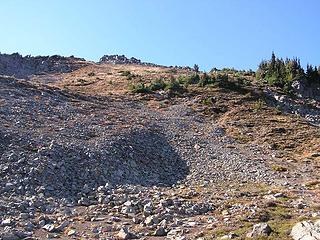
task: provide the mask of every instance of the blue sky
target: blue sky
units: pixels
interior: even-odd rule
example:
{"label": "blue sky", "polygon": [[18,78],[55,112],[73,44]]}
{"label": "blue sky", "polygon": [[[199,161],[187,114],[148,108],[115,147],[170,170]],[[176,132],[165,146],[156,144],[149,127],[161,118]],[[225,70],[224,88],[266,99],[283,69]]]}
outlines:
{"label": "blue sky", "polygon": [[320,21],[320,0],[314,0],[136,0],[1,0],[0,5],[0,52],[5,53],[19,52],[24,55],[48,55],[57,54],[69,56],[73,55],[96,61],[104,54],[123,54],[136,57],[146,61],[167,65],[192,65],[197,62],[201,69],[209,70],[214,67],[234,67],[240,69],[256,69],[261,60],[270,57],[272,50],[280,57],[299,57],[304,65],[308,63],[320,65],[320,33],[319,29]]}

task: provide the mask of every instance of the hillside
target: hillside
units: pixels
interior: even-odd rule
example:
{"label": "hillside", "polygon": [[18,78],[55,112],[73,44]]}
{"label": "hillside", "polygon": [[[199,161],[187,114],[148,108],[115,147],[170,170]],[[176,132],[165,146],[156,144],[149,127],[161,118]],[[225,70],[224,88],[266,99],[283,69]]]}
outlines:
{"label": "hillside", "polygon": [[[128,239],[134,238],[153,239],[244,239],[248,237],[256,239],[290,239],[291,227],[303,220],[315,220],[319,218],[320,152],[320,101],[315,98],[287,94],[277,88],[268,86],[255,78],[254,72],[230,69],[214,70],[209,73],[197,72],[191,67],[162,66],[120,56],[103,56],[98,64],[73,57],[23,57],[19,55],[1,55],[0,60],[0,131],[1,136],[0,143],[0,236],[4,239]],[[267,223],[272,230],[252,231],[254,224]]]}

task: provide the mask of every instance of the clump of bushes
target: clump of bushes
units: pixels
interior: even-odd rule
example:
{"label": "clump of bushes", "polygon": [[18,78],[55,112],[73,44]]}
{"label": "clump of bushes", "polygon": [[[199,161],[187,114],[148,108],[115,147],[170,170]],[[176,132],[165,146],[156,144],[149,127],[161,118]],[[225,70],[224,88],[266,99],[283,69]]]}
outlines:
{"label": "clump of bushes", "polygon": [[256,112],[261,111],[265,104],[265,102],[260,99],[259,100],[255,102],[253,108],[254,112]]}
{"label": "clump of bushes", "polygon": [[180,75],[178,78],[178,80],[180,84],[189,85],[194,84],[198,84],[200,80],[200,76],[197,74],[193,74],[191,75]]}
{"label": "clump of bushes", "polygon": [[127,71],[119,71],[120,75],[123,76],[128,76],[132,75],[130,71],[126,70]]}
{"label": "clump of bushes", "polygon": [[174,79],[169,80],[171,81],[167,83],[165,87],[165,90],[170,90],[174,92],[179,92],[183,90],[184,89],[182,85],[177,80],[173,78]]}
{"label": "clump of bushes", "polygon": [[162,79],[158,79],[152,82],[148,85],[146,85],[143,83],[139,83],[135,85],[133,84],[129,85],[129,89],[134,93],[151,93],[155,91],[163,90],[167,90],[173,92],[182,92],[186,89],[180,83],[179,81],[174,78],[173,78],[168,81],[166,81]]}
{"label": "clump of bushes", "polygon": [[149,93],[151,92],[150,87],[147,86],[143,83],[139,83],[135,85],[133,84],[129,86],[130,90],[134,93]]}
{"label": "clump of bushes", "polygon": [[195,74],[184,76],[182,75],[178,77],[178,79],[179,83],[184,85],[186,86],[198,84],[198,86],[203,87],[207,85],[212,84],[215,82],[215,78],[211,76],[210,76],[206,73],[204,73],[200,75],[199,74]]}
{"label": "clump of bushes", "polygon": [[285,172],[289,170],[286,168],[286,167],[278,165],[274,165],[273,167],[272,165],[272,170],[274,171],[281,172]]}
{"label": "clump of bushes", "polygon": [[125,71],[120,71],[118,72],[122,75],[120,76],[126,76],[128,81],[129,80],[130,80],[138,76],[134,74],[127,70]]}
{"label": "clump of bushes", "polygon": [[95,76],[95,73],[93,72],[89,72],[91,73],[88,73],[89,78],[90,77]]}
{"label": "clump of bushes", "polygon": [[150,84],[150,90],[153,91],[164,90],[166,88],[167,84],[163,79],[158,79],[154,81]]}
{"label": "clump of bushes", "polygon": [[203,73],[200,78],[199,84],[197,84],[201,87],[203,87],[207,85],[212,84],[215,82],[215,77],[211,76],[210,77],[207,73]]}
{"label": "clump of bushes", "polygon": [[311,84],[315,83],[320,84],[320,67],[319,65],[317,69],[315,65],[314,68],[312,65],[308,64],[307,67],[306,74],[306,78],[309,84]]}
{"label": "clump of bushes", "polygon": [[290,91],[292,81],[297,80],[306,79],[310,83],[320,83],[320,69],[308,64],[306,73],[301,66],[300,61],[297,57],[292,59],[287,58],[284,60],[281,58],[277,58],[273,52],[271,58],[271,59],[267,61],[263,60],[260,64],[256,74],[257,79],[266,81],[269,85],[278,87],[286,91]]}

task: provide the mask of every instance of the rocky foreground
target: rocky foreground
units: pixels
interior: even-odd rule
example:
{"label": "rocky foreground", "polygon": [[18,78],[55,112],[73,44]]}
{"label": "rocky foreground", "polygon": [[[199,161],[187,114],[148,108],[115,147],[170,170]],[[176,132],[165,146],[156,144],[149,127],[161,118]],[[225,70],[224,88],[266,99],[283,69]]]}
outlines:
{"label": "rocky foreground", "polygon": [[[115,79],[122,75],[124,69],[132,67],[129,63],[120,66],[122,73],[104,72],[119,67],[115,61],[113,68],[107,64],[102,72],[103,63],[77,66],[67,76],[63,71],[47,72],[43,77],[29,75],[30,81],[4,76],[0,78],[0,239],[132,239],[136,238],[151,239],[243,239],[247,238],[262,239],[318,239],[319,223],[311,221],[319,219],[319,179],[316,162],[298,162],[280,157],[284,153],[261,144],[252,143],[242,144],[230,134],[217,118],[208,118],[198,106],[199,98],[188,94],[173,98],[163,92],[161,96],[155,95],[156,108],[152,100],[127,94],[88,94],[71,88],[78,87],[79,79],[87,84],[79,85],[86,91],[95,84],[103,84],[109,80],[104,79],[104,74]],[[82,70],[95,77],[92,83],[80,76]],[[320,154],[313,150],[313,161],[317,161]],[[47,77],[55,80],[49,86],[46,82]],[[314,126],[310,131],[317,132],[318,128]],[[142,72],[144,65],[136,67]],[[304,219],[310,221],[297,224]]]}

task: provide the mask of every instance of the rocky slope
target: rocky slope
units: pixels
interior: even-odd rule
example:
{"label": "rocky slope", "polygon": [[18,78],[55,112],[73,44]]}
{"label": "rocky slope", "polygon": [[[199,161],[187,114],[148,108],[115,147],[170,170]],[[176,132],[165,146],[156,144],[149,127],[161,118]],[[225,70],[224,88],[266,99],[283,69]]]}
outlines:
{"label": "rocky slope", "polygon": [[54,73],[63,73],[70,72],[74,70],[82,67],[88,64],[85,60],[80,58],[70,57],[64,57],[56,55],[52,56],[36,56],[38,57],[26,56],[24,57],[17,53],[12,54],[0,54],[0,75],[4,75],[13,76],[17,78],[28,78],[32,75]]}
{"label": "rocky slope", "polygon": [[[252,85],[243,92],[218,87],[206,88],[191,86],[183,93],[160,91],[148,94],[132,94],[128,89],[128,85],[143,82],[148,85],[156,78],[170,79],[193,74],[190,68],[171,68],[130,62],[126,63],[110,62],[114,57],[105,57],[106,63],[88,63],[80,59],[50,58],[54,67],[68,61],[67,68],[45,68],[45,75],[32,76],[42,67],[30,68],[27,62],[15,70],[16,75],[27,79],[21,80],[3,75],[0,79],[0,177],[0,239],[41,239],[52,238],[95,239],[166,238],[175,239],[250,238],[288,239],[291,227],[302,218],[316,218],[320,213],[317,203],[320,197],[317,188],[319,184],[319,128],[308,124],[305,120],[289,115],[284,115],[268,105],[257,106],[263,93]],[[4,73],[11,68],[0,69]]]}

